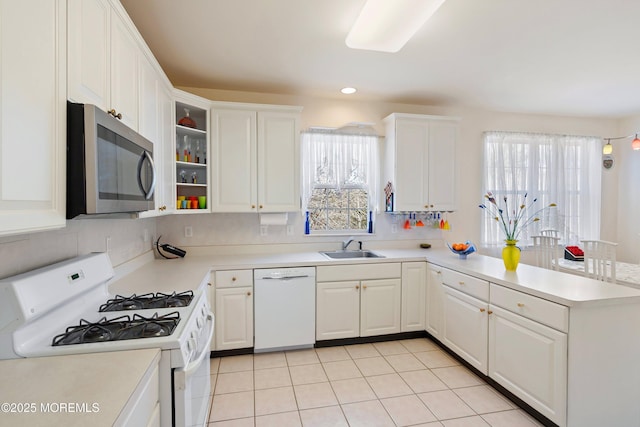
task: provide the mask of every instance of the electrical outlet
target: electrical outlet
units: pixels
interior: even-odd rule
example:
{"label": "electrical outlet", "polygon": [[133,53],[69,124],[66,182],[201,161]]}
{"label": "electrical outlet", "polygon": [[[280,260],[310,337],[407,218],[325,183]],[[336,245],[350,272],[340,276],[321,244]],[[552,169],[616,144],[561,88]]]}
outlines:
{"label": "electrical outlet", "polygon": [[105,251],[108,253],[112,252],[111,251],[111,238],[110,236],[106,236],[105,239]]}
{"label": "electrical outlet", "polygon": [[193,233],[192,226],[185,226],[184,231],[184,236],[188,238],[192,237],[193,235]]}
{"label": "electrical outlet", "polygon": [[292,225],[287,225],[286,232],[288,236],[292,236],[294,233],[294,226]]}
{"label": "electrical outlet", "polygon": [[261,225],[260,228],[260,235],[263,236],[267,236],[268,234],[268,226],[266,225]]}
{"label": "electrical outlet", "polygon": [[391,233],[397,233],[397,223],[396,225],[395,223],[391,225]]}

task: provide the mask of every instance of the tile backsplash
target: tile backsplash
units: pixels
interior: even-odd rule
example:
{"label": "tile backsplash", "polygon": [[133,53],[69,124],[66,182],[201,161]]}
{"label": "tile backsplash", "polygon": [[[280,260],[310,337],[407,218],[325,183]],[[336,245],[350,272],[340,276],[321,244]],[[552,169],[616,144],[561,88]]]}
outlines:
{"label": "tile backsplash", "polygon": [[[104,252],[108,250],[113,265],[116,266],[150,250],[153,237],[156,235],[156,219],[106,219],[76,219],[67,221],[67,225],[64,229],[14,236],[0,237],[0,278],[7,277],[76,256],[82,255],[92,252]],[[107,238],[109,238],[109,248],[107,248]],[[145,230],[148,238],[145,242]]]}
{"label": "tile backsplash", "polygon": [[[348,236],[316,236],[304,234],[304,223],[301,213],[295,212],[288,215],[287,225],[267,225],[265,229],[261,229],[259,215],[254,213],[234,214],[175,215],[157,218],[157,233],[162,236],[162,242],[186,247],[193,246],[259,245],[298,243],[317,243],[340,242]],[[425,240],[442,239],[442,230],[426,227],[419,228],[415,227],[408,231],[403,228],[404,219],[401,215],[378,214],[375,221],[374,234],[368,234],[356,235],[356,240],[362,240],[366,246],[378,241],[409,240]],[[185,228],[192,233],[191,237],[186,237]]]}
{"label": "tile backsplash", "polygon": [[[348,236],[305,236],[302,216],[298,213],[289,213],[286,225],[269,225],[261,229],[259,215],[254,213],[238,214],[218,214],[176,215],[145,219],[76,219],[68,221],[64,229],[6,237],[0,237],[0,279],[73,257],[93,252],[108,252],[114,267],[151,250],[155,239],[161,234],[163,243],[170,243],[180,247],[215,246],[219,247],[252,245],[258,250],[260,245],[285,244],[325,244],[335,242],[338,250],[339,243]],[[374,234],[356,235],[356,240],[363,240],[365,248],[373,248],[376,244],[408,240],[432,241],[442,239],[443,235],[441,230],[427,227],[404,230],[404,217],[380,214],[376,218]],[[185,228],[191,229],[191,237],[186,237]]]}

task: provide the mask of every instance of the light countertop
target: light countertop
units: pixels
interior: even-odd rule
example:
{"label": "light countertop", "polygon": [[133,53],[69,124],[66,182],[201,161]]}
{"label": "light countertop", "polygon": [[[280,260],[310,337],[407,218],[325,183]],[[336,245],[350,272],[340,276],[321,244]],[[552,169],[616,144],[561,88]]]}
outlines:
{"label": "light countertop", "polygon": [[[156,349],[141,350],[5,360],[0,361],[0,402],[3,406],[0,412],[0,426],[112,426],[150,366],[157,364],[161,353]],[[74,411],[60,409],[62,405],[71,405]]]}
{"label": "light countertop", "polygon": [[182,259],[165,260],[152,258],[131,273],[116,279],[109,287],[112,292],[130,293],[183,291],[190,289],[195,289],[203,283],[209,282],[209,272],[219,270],[290,267],[421,261],[426,261],[558,303],[568,306],[589,306],[634,303],[640,302],[640,290],[620,285],[604,283],[573,274],[548,270],[521,263],[515,273],[506,271],[501,259],[482,255],[475,253],[462,260],[446,248],[437,248],[417,249],[372,249],[376,253],[385,258],[349,259],[333,260],[315,251],[306,251],[283,253],[232,254],[225,255],[209,254],[204,250],[189,249],[186,257]]}

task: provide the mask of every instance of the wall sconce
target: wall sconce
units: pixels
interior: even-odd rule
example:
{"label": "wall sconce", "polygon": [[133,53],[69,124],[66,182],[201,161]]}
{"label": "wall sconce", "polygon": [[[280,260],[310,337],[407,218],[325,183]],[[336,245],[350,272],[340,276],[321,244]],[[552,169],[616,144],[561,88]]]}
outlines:
{"label": "wall sconce", "polygon": [[[606,139],[607,143],[604,146],[602,150],[602,154],[604,155],[608,155],[612,154],[613,148],[610,142],[610,139]],[[640,139],[639,142],[640,144]]]}

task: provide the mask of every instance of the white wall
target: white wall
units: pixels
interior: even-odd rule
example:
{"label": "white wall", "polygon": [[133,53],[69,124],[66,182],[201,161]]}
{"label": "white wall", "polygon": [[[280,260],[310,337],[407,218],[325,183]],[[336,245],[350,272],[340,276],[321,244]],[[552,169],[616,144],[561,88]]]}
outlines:
{"label": "white wall", "polygon": [[[602,218],[605,224],[613,224],[617,227],[615,237],[609,240],[617,241],[619,245],[616,252],[618,260],[634,263],[640,262],[640,151],[632,151],[631,146],[632,138],[612,142],[613,146],[614,167],[617,171],[618,179],[617,186],[603,187],[603,192],[617,194],[617,214]],[[619,136],[631,135],[640,131],[640,114],[620,121]]]}

